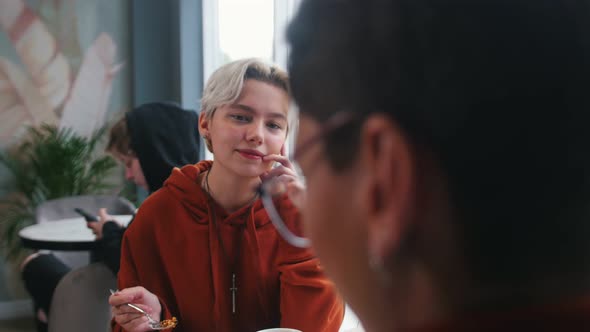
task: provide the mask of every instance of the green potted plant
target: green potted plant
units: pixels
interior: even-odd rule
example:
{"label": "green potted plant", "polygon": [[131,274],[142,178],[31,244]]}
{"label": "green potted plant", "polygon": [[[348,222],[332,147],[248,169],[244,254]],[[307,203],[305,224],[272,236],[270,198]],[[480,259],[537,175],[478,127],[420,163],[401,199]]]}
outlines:
{"label": "green potted plant", "polygon": [[30,127],[24,140],[15,147],[4,152],[0,152],[0,164],[4,165],[12,176],[11,189],[6,196],[0,199],[0,249],[7,260],[15,262],[25,253],[22,247],[18,233],[23,227],[34,223],[35,208],[46,200],[69,196],[88,194],[100,194],[113,187],[108,181],[108,175],[116,166],[116,162],[109,156],[97,150],[99,143],[105,132],[105,128],[100,129],[88,138],[77,135],[72,129],[60,129],[56,126],[46,124],[39,127]]}

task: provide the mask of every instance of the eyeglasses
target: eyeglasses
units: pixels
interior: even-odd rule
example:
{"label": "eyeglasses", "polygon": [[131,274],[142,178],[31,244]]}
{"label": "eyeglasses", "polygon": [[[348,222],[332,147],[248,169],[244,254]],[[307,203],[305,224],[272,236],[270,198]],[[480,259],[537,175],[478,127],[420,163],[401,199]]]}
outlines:
{"label": "eyeglasses", "polygon": [[[287,194],[287,185],[277,178],[268,178],[263,181],[259,187],[258,192],[265,208],[274,226],[278,232],[287,242],[296,247],[305,248],[310,247],[310,240],[303,235],[301,224],[296,222],[286,223],[281,216],[276,203],[280,200],[282,196]],[[321,130],[299,146],[295,150],[291,157],[289,158],[296,171],[300,170],[299,165],[295,162],[306,152],[310,150],[309,148],[332,133],[353,122],[357,117],[354,113],[348,112],[338,112],[333,115],[321,126]]]}

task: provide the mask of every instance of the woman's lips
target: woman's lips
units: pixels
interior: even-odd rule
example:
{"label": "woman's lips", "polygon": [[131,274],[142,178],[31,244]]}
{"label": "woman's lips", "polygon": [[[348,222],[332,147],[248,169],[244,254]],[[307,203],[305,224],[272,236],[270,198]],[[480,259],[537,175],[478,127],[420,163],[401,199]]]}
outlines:
{"label": "woman's lips", "polygon": [[260,160],[262,159],[264,155],[261,153],[257,151],[247,150],[237,150],[241,156],[242,156],[247,159],[256,160]]}

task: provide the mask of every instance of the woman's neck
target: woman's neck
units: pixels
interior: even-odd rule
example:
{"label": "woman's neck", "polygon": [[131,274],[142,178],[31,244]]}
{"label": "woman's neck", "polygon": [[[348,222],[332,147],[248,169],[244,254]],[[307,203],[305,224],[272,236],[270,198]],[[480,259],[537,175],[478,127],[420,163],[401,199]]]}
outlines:
{"label": "woman's neck", "polygon": [[214,200],[228,212],[232,212],[237,210],[244,206],[249,204],[254,200],[257,195],[255,190],[260,181],[259,177],[243,177],[228,171],[221,165],[215,163],[204,176],[202,183],[204,188]]}

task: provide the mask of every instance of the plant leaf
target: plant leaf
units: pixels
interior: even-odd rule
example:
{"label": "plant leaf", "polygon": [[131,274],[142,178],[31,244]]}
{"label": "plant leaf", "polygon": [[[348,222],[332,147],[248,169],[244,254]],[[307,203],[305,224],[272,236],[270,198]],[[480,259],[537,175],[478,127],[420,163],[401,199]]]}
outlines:
{"label": "plant leaf", "polygon": [[22,257],[23,251],[18,233],[23,228],[35,222],[34,216],[35,208],[47,200],[76,195],[89,194],[100,194],[105,192],[113,186],[107,182],[108,176],[116,166],[116,162],[109,156],[105,156],[103,152],[97,149],[106,131],[105,127],[100,128],[89,138],[77,135],[71,128],[60,129],[55,125],[43,124],[37,127],[29,127],[23,141],[13,148],[0,153],[0,164],[6,167],[13,179],[9,195],[0,200],[0,250],[9,261]]}

